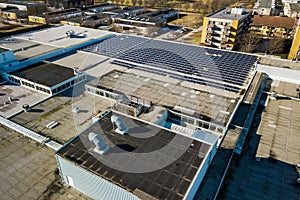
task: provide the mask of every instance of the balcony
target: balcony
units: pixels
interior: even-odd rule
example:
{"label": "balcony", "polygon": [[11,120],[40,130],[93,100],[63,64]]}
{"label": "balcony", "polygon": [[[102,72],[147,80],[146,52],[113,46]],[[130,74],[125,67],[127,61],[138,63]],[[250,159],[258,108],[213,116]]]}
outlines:
{"label": "balcony", "polygon": [[213,23],[209,23],[208,26],[208,27],[213,28],[214,26],[214,24]]}
{"label": "balcony", "polygon": [[212,42],[209,40],[205,40],[204,44],[207,45],[209,45],[210,46]]}
{"label": "balcony", "polygon": [[226,36],[229,36],[230,35],[230,31],[223,31],[222,34]]}
{"label": "balcony", "polygon": [[225,30],[230,30],[231,26],[227,25],[225,26],[224,27]]}
{"label": "balcony", "polygon": [[212,36],[211,35],[207,35],[206,38],[207,40],[211,40],[212,38]]}
{"label": "balcony", "polygon": [[222,43],[226,43],[230,40],[227,38],[222,38],[221,41]]}
{"label": "balcony", "polygon": [[226,49],[227,48],[227,44],[221,44],[221,48],[224,49]]}
{"label": "balcony", "polygon": [[207,31],[207,33],[213,33],[213,32],[212,28],[208,28]]}

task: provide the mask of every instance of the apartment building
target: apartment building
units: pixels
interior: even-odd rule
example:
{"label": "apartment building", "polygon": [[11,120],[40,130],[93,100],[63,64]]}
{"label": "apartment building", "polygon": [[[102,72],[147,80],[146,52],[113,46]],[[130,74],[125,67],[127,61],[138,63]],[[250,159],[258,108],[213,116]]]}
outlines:
{"label": "apartment building", "polygon": [[201,40],[201,44],[206,46],[210,46],[223,49],[232,49],[237,40],[242,33],[247,30],[251,21],[251,10],[246,10],[240,6],[235,8],[224,8],[217,11],[208,15],[204,18],[202,35]]}
{"label": "apartment building", "polygon": [[276,2],[275,0],[258,0],[255,4],[253,8],[253,12],[257,14],[264,15],[273,15],[275,14]]}
{"label": "apartment building", "polygon": [[298,23],[298,25],[296,29],[296,32],[295,32],[293,41],[288,58],[288,59],[293,60],[299,60],[300,58],[300,23]]}
{"label": "apartment building", "polygon": [[295,18],[299,18],[300,16],[300,3],[285,3],[284,8],[284,15],[290,17]]}
{"label": "apartment building", "polygon": [[293,36],[293,30],[295,26],[296,21],[292,18],[275,16],[260,16],[256,15],[255,17],[254,15],[253,21],[251,25],[251,30],[256,32],[257,34],[268,37],[275,37],[292,38]]}

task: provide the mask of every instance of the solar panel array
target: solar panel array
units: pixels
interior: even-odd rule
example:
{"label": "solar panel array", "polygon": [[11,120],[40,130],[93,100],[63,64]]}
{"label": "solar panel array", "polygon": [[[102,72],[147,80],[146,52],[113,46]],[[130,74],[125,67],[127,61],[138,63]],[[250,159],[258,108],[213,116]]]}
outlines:
{"label": "solar panel array", "polygon": [[[119,35],[96,44],[84,48],[83,50],[115,58],[125,61],[137,63],[134,68],[140,70],[147,71],[151,73],[162,74],[177,77],[177,79],[189,81],[198,84],[206,85],[218,88],[224,88],[229,91],[235,92],[239,92],[244,84],[254,63],[256,62],[257,56],[225,51],[214,49],[163,41],[139,37]],[[119,65],[126,66],[130,65],[129,63],[119,62]],[[140,65],[146,65],[156,67],[151,69],[144,67]]]}
{"label": "solar panel array", "polygon": [[160,75],[165,76],[183,81],[187,81],[193,83],[203,85],[214,87],[220,89],[224,89],[231,92],[239,92],[241,88],[233,86],[224,84],[216,83],[212,81],[202,79],[198,77],[196,78],[188,76],[181,75],[174,73],[172,73],[157,69],[149,68],[142,66],[132,64],[116,60],[115,60],[110,63],[115,64],[121,66],[126,67],[129,69],[134,69],[143,71]]}
{"label": "solar panel array", "polygon": [[144,42],[146,42],[151,39],[130,36],[124,35],[119,35],[103,41],[83,48],[82,50],[99,54],[111,57],[113,57],[118,54],[135,46]]}

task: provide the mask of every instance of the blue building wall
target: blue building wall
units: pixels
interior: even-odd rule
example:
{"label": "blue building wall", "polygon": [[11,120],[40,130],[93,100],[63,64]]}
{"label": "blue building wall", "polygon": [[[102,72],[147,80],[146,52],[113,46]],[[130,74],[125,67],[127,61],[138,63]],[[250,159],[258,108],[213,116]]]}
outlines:
{"label": "blue building wall", "polygon": [[56,156],[58,166],[63,182],[77,189],[83,193],[96,200],[139,200],[139,198],[122,188],[117,186],[110,182],[74,164],[57,155]]}

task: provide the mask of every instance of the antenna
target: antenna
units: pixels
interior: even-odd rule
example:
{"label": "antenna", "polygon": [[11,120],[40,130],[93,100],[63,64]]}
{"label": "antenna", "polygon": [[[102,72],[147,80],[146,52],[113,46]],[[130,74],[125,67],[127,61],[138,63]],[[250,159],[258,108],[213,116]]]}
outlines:
{"label": "antenna", "polygon": [[107,151],[109,150],[109,147],[101,137],[102,136],[100,136],[94,132],[90,132],[88,136],[89,140],[89,141],[94,143],[95,147],[93,150],[93,151],[102,155]]}

